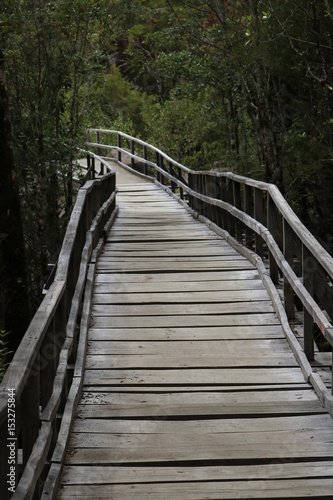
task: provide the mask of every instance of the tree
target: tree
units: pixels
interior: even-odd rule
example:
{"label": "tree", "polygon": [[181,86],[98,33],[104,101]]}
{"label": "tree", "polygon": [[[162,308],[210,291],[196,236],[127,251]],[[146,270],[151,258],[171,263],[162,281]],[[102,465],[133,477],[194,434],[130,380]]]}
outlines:
{"label": "tree", "polygon": [[42,0],[26,0],[11,2],[4,0],[3,9],[9,20],[9,28],[5,38],[4,54],[9,85],[13,127],[14,150],[23,205],[25,235],[29,267],[32,271],[29,276],[30,296],[34,298],[33,309],[39,304],[42,287],[48,272],[48,264],[56,259],[63,232],[72,208],[74,195],[73,188],[74,161],[77,153],[77,147],[85,141],[84,115],[89,107],[89,93],[96,74],[102,66],[98,24],[104,6],[103,2],[83,0],[62,0],[58,2]]}
{"label": "tree", "polygon": [[3,54],[0,46],[0,152],[1,164],[0,187],[0,260],[1,301],[0,328],[10,334],[10,348],[15,349],[18,345],[24,334],[28,324],[28,302],[26,280],[26,263],[21,211],[17,181],[12,145],[12,133],[9,112],[8,93],[7,88]]}

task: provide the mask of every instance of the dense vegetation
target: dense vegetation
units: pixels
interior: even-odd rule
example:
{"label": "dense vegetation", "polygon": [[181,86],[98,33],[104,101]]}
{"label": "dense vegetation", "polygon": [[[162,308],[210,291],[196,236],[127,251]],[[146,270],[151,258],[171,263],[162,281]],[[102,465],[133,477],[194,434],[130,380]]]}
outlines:
{"label": "dense vegetation", "polygon": [[[0,187],[1,209],[1,281],[3,285],[1,301],[1,330],[15,331],[17,340],[40,299],[40,291],[47,272],[47,264],[55,259],[73,202],[72,178],[77,146],[84,144],[86,126],[117,128],[147,140],[193,169],[224,169],[276,183],[307,226],[331,250],[333,238],[332,224],[333,60],[333,9],[329,0],[230,0],[1,0],[0,121],[2,176]],[[10,310],[18,299],[22,310],[12,321]],[[18,273],[8,274],[8,269],[17,269]],[[22,271],[26,259],[28,271]]]}

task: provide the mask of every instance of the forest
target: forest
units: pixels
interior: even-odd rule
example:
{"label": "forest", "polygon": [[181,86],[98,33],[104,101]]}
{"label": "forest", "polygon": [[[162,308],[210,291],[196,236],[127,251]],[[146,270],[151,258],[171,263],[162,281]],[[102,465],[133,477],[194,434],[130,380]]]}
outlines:
{"label": "forest", "polygon": [[332,204],[333,200],[333,7],[330,0],[109,0],[2,0],[0,10],[0,151],[1,165],[0,188],[0,278],[0,354],[7,354],[16,348],[42,298],[41,291],[48,273],[48,264],[55,262],[74,200],[73,177],[79,147],[84,147],[87,127],[113,128],[132,134],[160,148],[176,160],[193,169],[226,170],[276,184],[303,222],[327,249],[333,254]]}

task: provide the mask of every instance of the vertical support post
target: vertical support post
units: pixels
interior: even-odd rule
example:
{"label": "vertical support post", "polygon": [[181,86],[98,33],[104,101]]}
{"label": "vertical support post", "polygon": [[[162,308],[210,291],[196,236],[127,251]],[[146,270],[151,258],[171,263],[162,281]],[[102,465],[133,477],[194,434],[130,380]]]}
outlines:
{"label": "vertical support post", "polygon": [[[261,223],[263,223],[263,194],[261,190],[257,188],[255,188],[254,195],[254,216],[257,221]],[[263,243],[262,239],[259,234],[255,233],[255,252],[261,257],[263,257]]]}
{"label": "vertical support post", "polygon": [[104,165],[104,164],[101,160],[100,165],[100,170],[99,175],[103,176],[105,172]]}
{"label": "vertical support post", "polygon": [[91,159],[91,179],[94,180],[95,178],[95,159],[93,156]]}
{"label": "vertical support post", "polygon": [[[233,183],[234,185],[234,183],[232,179],[227,179],[227,189],[228,201],[230,205],[235,206],[234,191]],[[235,219],[233,215],[229,213],[229,232],[232,237],[236,237],[236,224]]]}
{"label": "vertical support post", "polygon": [[[134,140],[131,140],[131,155],[134,155],[135,153],[135,144]],[[131,159],[131,168],[135,169],[135,160],[132,156]]]}
{"label": "vertical support post", "polygon": [[[175,175],[171,161],[168,161],[169,172],[174,178],[175,176]],[[171,189],[174,194],[176,192],[177,184],[174,180],[171,180]]]}
{"label": "vertical support post", "polygon": [[[201,194],[205,194],[205,177],[203,173],[199,173],[197,177],[198,184],[197,187],[197,191]],[[205,213],[206,203],[199,199],[197,199],[197,210],[200,215],[205,215]]]}
{"label": "vertical support post", "polygon": [[[221,177],[221,197],[222,201],[227,202],[229,202],[227,186],[228,179],[225,176]],[[230,214],[226,210],[222,209],[222,213],[221,216],[222,220],[222,224],[221,227],[228,232],[230,232]]]}
{"label": "vertical support post", "polygon": [[[189,189],[193,190],[193,175],[190,171],[188,174],[188,183]],[[189,206],[192,210],[193,208],[193,195],[189,193],[188,195],[189,199]]]}
{"label": "vertical support post", "polygon": [[144,175],[147,175],[147,163],[146,163],[148,155],[147,152],[147,146],[145,145],[143,146],[143,150],[144,166],[143,165],[144,172],[143,170]]}
{"label": "vertical support post", "polygon": [[[214,199],[218,198],[219,189],[218,188],[218,178],[216,174],[210,174],[209,179],[209,187],[208,196],[209,196]],[[209,207],[209,217],[212,222],[216,224],[218,219],[217,214],[217,206],[214,204],[210,203]]]}
{"label": "vertical support post", "polygon": [[[253,217],[254,213],[254,207],[253,198],[252,187],[248,185],[244,184],[244,209],[245,213],[252,217]],[[245,227],[245,246],[251,249],[253,248],[253,242],[254,238],[253,231],[246,226]]]}
{"label": "vertical support post", "polygon": [[40,393],[39,355],[37,355],[34,363],[31,369],[31,373],[22,392],[20,403],[21,424],[23,459],[23,465],[26,465],[35,443],[38,437],[39,431],[39,425],[40,421],[39,416],[39,407],[40,401],[39,397]]}
{"label": "vertical support post", "polygon": [[[291,229],[289,225],[283,217],[283,253],[288,264],[292,267],[293,265],[293,237]],[[283,276],[284,305],[285,310],[288,318],[291,319],[295,319],[294,296],[293,290],[285,276]]]}
{"label": "vertical support post", "polygon": [[[160,155],[157,151],[156,153],[156,164],[159,168],[160,166]],[[158,182],[161,182],[161,174],[158,169],[156,172],[156,178]]]}
{"label": "vertical support post", "polygon": [[[315,262],[310,252],[305,245],[302,245],[302,265],[303,283],[305,287],[313,298],[314,292],[314,270]],[[303,313],[304,337],[304,351],[309,361],[312,361],[314,358],[314,322],[312,316],[304,306]]]}
{"label": "vertical support post", "polygon": [[[207,195],[207,175],[203,173],[204,174],[200,174],[200,193],[204,195]],[[206,217],[207,217],[208,208],[208,204],[206,202],[200,201],[200,214]]]}
{"label": "vertical support post", "polygon": [[53,387],[53,381],[55,377],[56,369],[56,361],[57,355],[55,341],[55,323],[53,319],[45,336],[42,345],[40,349],[40,358],[39,362],[40,364],[39,368],[40,374],[40,405],[43,410],[47,404],[52,393]]}
{"label": "vertical support post", "polygon": [[[182,171],[180,167],[178,165],[177,169],[178,179],[181,183],[182,181]],[[184,191],[182,187],[181,186],[179,187],[180,199],[184,200],[182,199],[184,199]]]}
{"label": "vertical support post", "polygon": [[[272,235],[275,241],[277,234],[277,210],[274,202],[271,197],[269,193],[267,193],[268,198],[267,205],[267,226],[269,231]],[[270,276],[274,284],[278,284],[278,267],[273,256],[269,251],[269,266]]]}
{"label": "vertical support post", "polygon": [[[203,194],[210,197],[211,195],[211,179],[209,175],[210,174],[203,174],[203,181],[204,185],[203,190]],[[212,208],[209,202],[205,202],[203,205],[203,215],[209,219],[210,220],[212,220],[212,212],[211,208]]]}
{"label": "vertical support post", "polygon": [[[233,180],[232,182],[233,192],[233,196],[234,204],[237,209],[242,210],[241,191],[239,182]],[[235,221],[235,233],[236,239],[240,242],[242,242],[242,238],[243,234],[242,228],[243,224],[240,220],[236,218]]]}
{"label": "vertical support post", "polygon": [[[223,226],[223,209],[219,206],[217,206],[216,209],[216,223],[221,229]],[[222,200],[222,177],[218,176],[216,179],[217,187],[217,198],[218,200]]]}
{"label": "vertical support post", "polygon": [[122,147],[122,138],[120,134],[118,132],[117,137],[117,145],[119,149],[118,152],[118,161],[121,162],[122,160],[122,154],[120,150]]}
{"label": "vertical support post", "polygon": [[[160,154],[160,166],[162,170],[165,170],[164,161],[163,155],[162,157]],[[163,174],[162,172],[161,174],[161,184],[164,185],[166,184],[166,180],[164,175]]]}
{"label": "vertical support post", "polygon": [[[98,130],[96,133],[96,138],[97,144],[100,144],[100,135]],[[101,150],[99,146],[97,148],[97,153],[100,157],[101,155]]]}
{"label": "vertical support post", "polygon": [[91,178],[90,168],[91,168],[90,156],[88,152],[86,159],[87,163],[87,176],[88,174]]}

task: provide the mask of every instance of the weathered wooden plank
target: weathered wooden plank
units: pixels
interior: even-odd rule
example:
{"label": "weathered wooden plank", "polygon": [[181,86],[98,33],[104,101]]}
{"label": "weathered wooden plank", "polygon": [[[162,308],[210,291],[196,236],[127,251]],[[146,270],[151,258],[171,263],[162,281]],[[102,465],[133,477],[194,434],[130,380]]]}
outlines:
{"label": "weathered wooden plank", "polygon": [[207,292],[201,291],[181,293],[182,292],[168,293],[112,293],[95,293],[92,300],[94,304],[126,304],[171,303],[212,303],[221,302],[267,301],[269,298],[267,290],[260,290],[213,291]]}
{"label": "weathered wooden plank", "polygon": [[209,239],[211,240],[208,240],[192,242],[190,246],[186,242],[177,240],[168,242],[167,246],[160,242],[151,241],[149,242],[132,241],[130,245],[126,242],[118,242],[110,241],[104,251],[113,250],[128,251],[140,251],[144,250],[149,251],[165,251],[166,249],[171,251],[179,249],[184,251],[185,255],[187,251],[196,250],[202,250],[206,248],[213,250],[213,251],[226,250],[230,249],[230,245],[224,240]]}
{"label": "weathered wooden plank", "polygon": [[95,304],[92,305],[92,314],[94,317],[99,316],[118,316],[127,318],[130,316],[165,316],[170,315],[174,317],[185,314],[192,315],[207,315],[219,313],[224,315],[231,314],[233,315],[245,313],[273,313],[274,309],[270,301],[262,301],[256,302],[229,303],[224,303],[219,306],[215,304],[201,304],[203,303],[193,304],[189,303],[185,305],[181,304],[145,304],[139,305],[135,304],[125,305],[117,305],[109,304],[107,308],[103,305]]}
{"label": "weathered wooden plank", "polygon": [[107,257],[111,258],[118,257],[146,258],[149,257],[158,258],[156,257],[184,258],[182,259],[188,258],[192,260],[195,258],[204,258],[208,259],[214,257],[225,256],[240,256],[237,252],[232,249],[221,247],[213,247],[215,246],[207,247],[198,247],[190,245],[192,247],[181,248],[179,247],[171,249],[169,248],[162,250],[158,248],[142,249],[128,248],[124,247],[122,248],[104,251],[101,258]]}
{"label": "weathered wooden plank", "polygon": [[231,270],[236,269],[241,269],[243,270],[252,269],[252,265],[248,262],[245,262],[241,260],[230,260],[222,262],[206,261],[208,262],[173,262],[171,259],[169,262],[163,263],[151,259],[148,261],[139,262],[123,261],[116,262],[101,260],[96,267],[99,272],[108,272],[112,271],[121,272],[151,272],[164,270],[164,272],[168,271],[190,271],[194,268],[201,270],[212,270],[221,271],[221,269]]}
{"label": "weathered wooden plank", "polygon": [[270,499],[275,498],[286,499],[312,497],[330,499],[333,486],[333,478],[322,478],[270,480],[269,478],[259,481],[231,481],[175,483],[147,484],[134,484],[130,488],[126,485],[106,485],[100,486],[76,485],[66,486],[62,488],[59,500],[73,500],[78,498],[86,500],[93,500],[97,498],[104,498],[116,500],[147,500],[149,496],[155,500],[169,500],[175,498],[185,500],[224,500],[247,499]]}
{"label": "weathered wooden plank", "polygon": [[153,259],[149,262],[139,262],[135,264],[131,262],[100,262],[97,267],[97,272],[106,272],[127,273],[136,272],[134,273],[147,272],[162,271],[165,273],[179,271],[192,271],[193,267],[200,271],[220,271],[224,269],[227,270],[240,269],[244,270],[253,268],[250,263],[244,265],[244,262],[236,260],[234,261],[226,261],[222,263],[212,261],[192,263],[194,262],[170,262],[163,265],[153,261]]}
{"label": "weathered wooden plank", "polygon": [[170,392],[166,392],[162,394],[158,394],[154,392],[146,393],[143,399],[141,394],[115,393],[106,392],[100,389],[97,392],[84,390],[82,394],[80,405],[104,405],[118,405],[124,408],[132,405],[146,407],[146,406],[155,405],[163,406],[167,408],[178,405],[180,410],[182,405],[191,405],[201,407],[210,404],[216,404],[217,409],[222,405],[226,406],[237,407],[242,404],[243,405],[258,403],[263,403],[270,407],[272,404],[294,403],[298,404],[303,403],[314,402],[318,408],[323,408],[314,391],[308,387],[306,389],[272,390],[260,388],[253,389],[249,388],[245,391],[232,391],[228,392],[220,390],[205,392],[193,391],[189,393],[187,387],[181,392],[176,393]]}
{"label": "weathered wooden plank", "polygon": [[146,328],[167,327],[199,327],[220,326],[273,325],[279,325],[279,322],[275,314],[269,313],[262,313],[258,314],[235,314],[207,315],[203,316],[198,315],[192,316],[192,315],[166,316],[158,316],[158,324],[156,321],[156,316],[142,316],[138,317],[134,316],[125,317],[117,316],[105,316],[93,315],[91,322],[91,327],[98,328],[137,328],[138,324],[142,328]]}
{"label": "weathered wooden plank", "polygon": [[[244,257],[237,254],[233,255],[231,254],[225,255],[193,256],[195,257],[185,256],[180,256],[174,257],[173,255],[165,256],[155,256],[150,254],[149,258],[151,262],[155,262],[162,266],[171,264],[169,263],[180,263],[187,262],[191,263],[195,266],[200,263],[205,264],[210,262],[220,266],[229,261],[240,261],[244,263],[249,262]],[[147,260],[146,256],[141,257],[140,255],[125,255],[115,256],[114,254],[104,255],[100,256],[99,263],[118,263],[139,264]]]}
{"label": "weathered wooden plank", "polygon": [[135,355],[88,355],[86,365],[87,369],[112,369],[133,368],[137,369],[166,368],[188,368],[219,367],[230,368],[237,367],[242,368],[246,367],[250,368],[271,367],[294,367],[298,365],[293,354],[289,353],[284,353],[282,358],[281,353],[277,354],[266,354],[265,356],[253,355],[239,355],[232,357],[231,356],[214,354],[208,355],[204,355],[196,354],[188,355],[181,353],[179,354],[169,354],[166,359],[166,354]]}
{"label": "weathered wooden plank", "polygon": [[319,478],[331,477],[332,471],[332,463],[328,461],[299,463],[290,461],[284,462],[279,463],[244,466],[230,466],[226,465],[197,467],[167,466],[161,468],[142,466],[137,467],[97,466],[64,466],[63,485],[94,484],[98,485],[105,484],[119,484],[165,482],[179,482],[181,486],[186,486],[182,483],[189,482],[210,481],[223,479],[224,481],[270,479],[307,478],[312,475]]}
{"label": "weathered wooden plank", "polygon": [[159,342],[170,340],[220,340],[267,339],[274,338],[285,339],[281,325],[275,324],[273,325],[261,325],[251,326],[247,325],[243,326],[236,325],[230,326],[211,326],[191,328],[181,327],[173,327],[159,328],[161,327],[147,328],[90,328],[89,337],[91,341],[121,340],[126,341],[147,341],[158,340]]}
{"label": "weathered wooden plank", "polygon": [[[138,427],[136,433],[132,432],[105,433],[87,432],[72,433],[70,449],[75,447],[76,455],[73,461],[69,460],[69,463],[77,463],[78,458],[85,460],[84,456],[102,456],[104,451],[107,451],[110,462],[118,463],[122,461],[144,462],[151,461],[164,462],[184,460],[227,460],[229,456],[233,459],[254,459],[259,460],[269,456],[276,459],[278,453],[284,450],[284,455],[289,452],[293,458],[306,456],[310,461],[318,457],[333,458],[333,445],[329,440],[329,429],[316,430],[274,430],[270,432],[204,432],[199,428],[192,431],[163,433],[159,433],[157,429],[152,433],[146,433],[144,427]],[[242,445],[244,449],[244,456],[241,450]],[[115,424],[119,421],[115,420],[111,423]]]}
{"label": "weathered wooden plank", "polygon": [[[310,401],[298,402],[295,401],[266,404],[254,401],[254,402],[245,404],[240,402],[238,405],[220,405],[220,408],[215,404],[189,404],[177,405],[166,407],[159,405],[152,405],[132,404],[127,406],[111,404],[104,404],[80,405],[78,412],[80,418],[88,419],[92,418],[96,419],[129,418],[151,418],[155,419],[180,418],[209,418],[219,416],[227,417],[238,416],[257,416],[307,415],[326,412],[317,402],[308,402]],[[141,398],[145,399],[145,396],[141,394]]]}
{"label": "weathered wooden plank", "polygon": [[158,272],[154,273],[119,273],[114,272],[110,273],[98,271],[96,278],[96,283],[107,283],[111,282],[120,283],[157,282],[161,284],[166,281],[185,282],[196,282],[200,281],[209,282],[209,281],[240,280],[258,279],[258,274],[257,270],[252,269],[244,271],[240,270],[227,271],[227,270],[218,272],[214,271],[182,272],[171,272],[168,274]]}
{"label": "weathered wooden plank", "polygon": [[[79,417],[85,419],[104,419],[133,417],[140,418],[165,419],[173,417],[181,418],[185,416],[195,418],[216,416],[234,418],[257,416],[275,416],[306,415],[324,413],[325,411],[312,391],[299,390],[273,391],[219,392],[184,392],[185,388],[183,392],[158,394],[154,393],[108,393],[101,390],[97,392],[89,391],[84,393],[78,411]],[[94,428],[98,429],[98,425]]]}
{"label": "weathered wooden plank", "polygon": [[297,383],[286,383],[284,382],[280,384],[255,384],[254,388],[246,384],[224,385],[209,385],[203,384],[199,386],[193,385],[160,385],[155,385],[151,387],[143,385],[121,385],[117,386],[113,385],[109,386],[105,385],[84,384],[85,391],[89,391],[94,393],[102,391],[105,392],[119,394],[123,393],[144,394],[144,395],[152,393],[160,394],[164,394],[169,392],[174,394],[199,392],[204,393],[215,391],[225,394],[232,392],[246,392],[255,388],[255,390],[268,391],[274,390],[279,391],[284,390],[282,391],[310,390],[311,386],[307,382],[303,380],[303,382]]}
{"label": "weathered wooden plank", "polygon": [[[292,443],[293,435],[289,433],[284,437],[290,440],[285,442],[270,440],[268,435],[264,443],[252,442],[248,444],[241,441],[236,444],[229,444],[217,439],[217,435],[200,435],[195,440],[195,434],[188,436],[171,434],[159,440],[159,435],[155,435],[150,439],[145,435],[137,435],[137,439],[129,439],[127,436],[113,440],[108,437],[102,435],[98,442],[98,447],[76,448],[74,454],[69,453],[67,464],[98,464],[127,462],[132,463],[166,462],[210,460],[228,461],[232,460],[243,461],[261,460],[272,461],[284,459],[287,455],[289,460],[294,459],[302,460],[307,459],[311,461],[318,459],[333,459],[333,443],[314,443],[309,433],[303,441]],[[102,447],[103,443],[111,447]]]}
{"label": "weathered wooden plank", "polygon": [[163,385],[194,385],[198,386],[203,385],[237,385],[241,384],[248,385],[262,384],[263,382],[271,384],[294,383],[295,384],[304,382],[303,374],[299,368],[273,368],[269,369],[259,368],[250,369],[196,368],[198,369],[140,370],[133,370],[129,369],[117,370],[86,370],[84,384],[89,385]]}
{"label": "weathered wooden plank", "polygon": [[188,233],[184,234],[169,235],[162,232],[160,234],[156,234],[138,235],[134,236],[133,234],[124,235],[126,234],[118,235],[109,235],[109,238],[112,238],[112,242],[118,243],[123,242],[129,242],[133,240],[140,242],[145,241],[153,241],[164,242],[165,245],[174,240],[181,241],[185,242],[208,241],[215,238],[212,236],[206,235],[199,235]]}
{"label": "weathered wooden plank", "polygon": [[282,362],[285,355],[292,353],[286,339],[242,339],[241,341],[231,340],[196,340],[179,341],[177,340],[165,340],[162,345],[160,341],[147,341],[143,342],[133,341],[89,341],[88,355],[123,355],[132,356],[137,354],[144,355],[183,356],[230,356],[233,358],[247,356],[267,357],[270,355],[277,354]]}
{"label": "weathered wooden plank", "polygon": [[[189,435],[198,434],[204,438],[208,435],[223,435],[220,437],[231,444],[237,442],[232,439],[241,434],[240,442],[262,442],[267,439],[271,439],[271,442],[280,441],[283,433],[295,433],[295,440],[302,437],[304,433],[313,431],[313,438],[324,435],[322,442],[331,442],[332,419],[327,413],[323,413],[315,415],[281,416],[250,418],[237,417],[229,418],[176,420],[170,419],[117,419],[113,420],[103,419],[77,419],[74,426],[73,432],[78,440],[79,434],[87,433],[92,440],[99,434],[115,435],[116,439],[120,435],[132,436],[136,439],[139,433],[147,437],[177,434]],[[107,439],[103,446],[109,447]],[[76,446],[85,447],[83,442]],[[293,439],[291,441],[285,440],[292,445]],[[271,433],[277,433],[276,437]],[[262,432],[262,437],[258,436]]]}
{"label": "weathered wooden plank", "polygon": [[217,281],[179,282],[170,280],[162,282],[149,282],[139,281],[136,283],[131,283],[130,288],[127,282],[123,283],[116,282],[111,284],[100,282],[95,284],[95,294],[125,294],[128,296],[131,294],[140,294],[144,293],[165,294],[172,292],[172,295],[179,293],[201,293],[221,291],[223,292],[244,291],[260,290],[265,292],[265,288],[260,280],[239,280],[229,281],[225,280]]}

